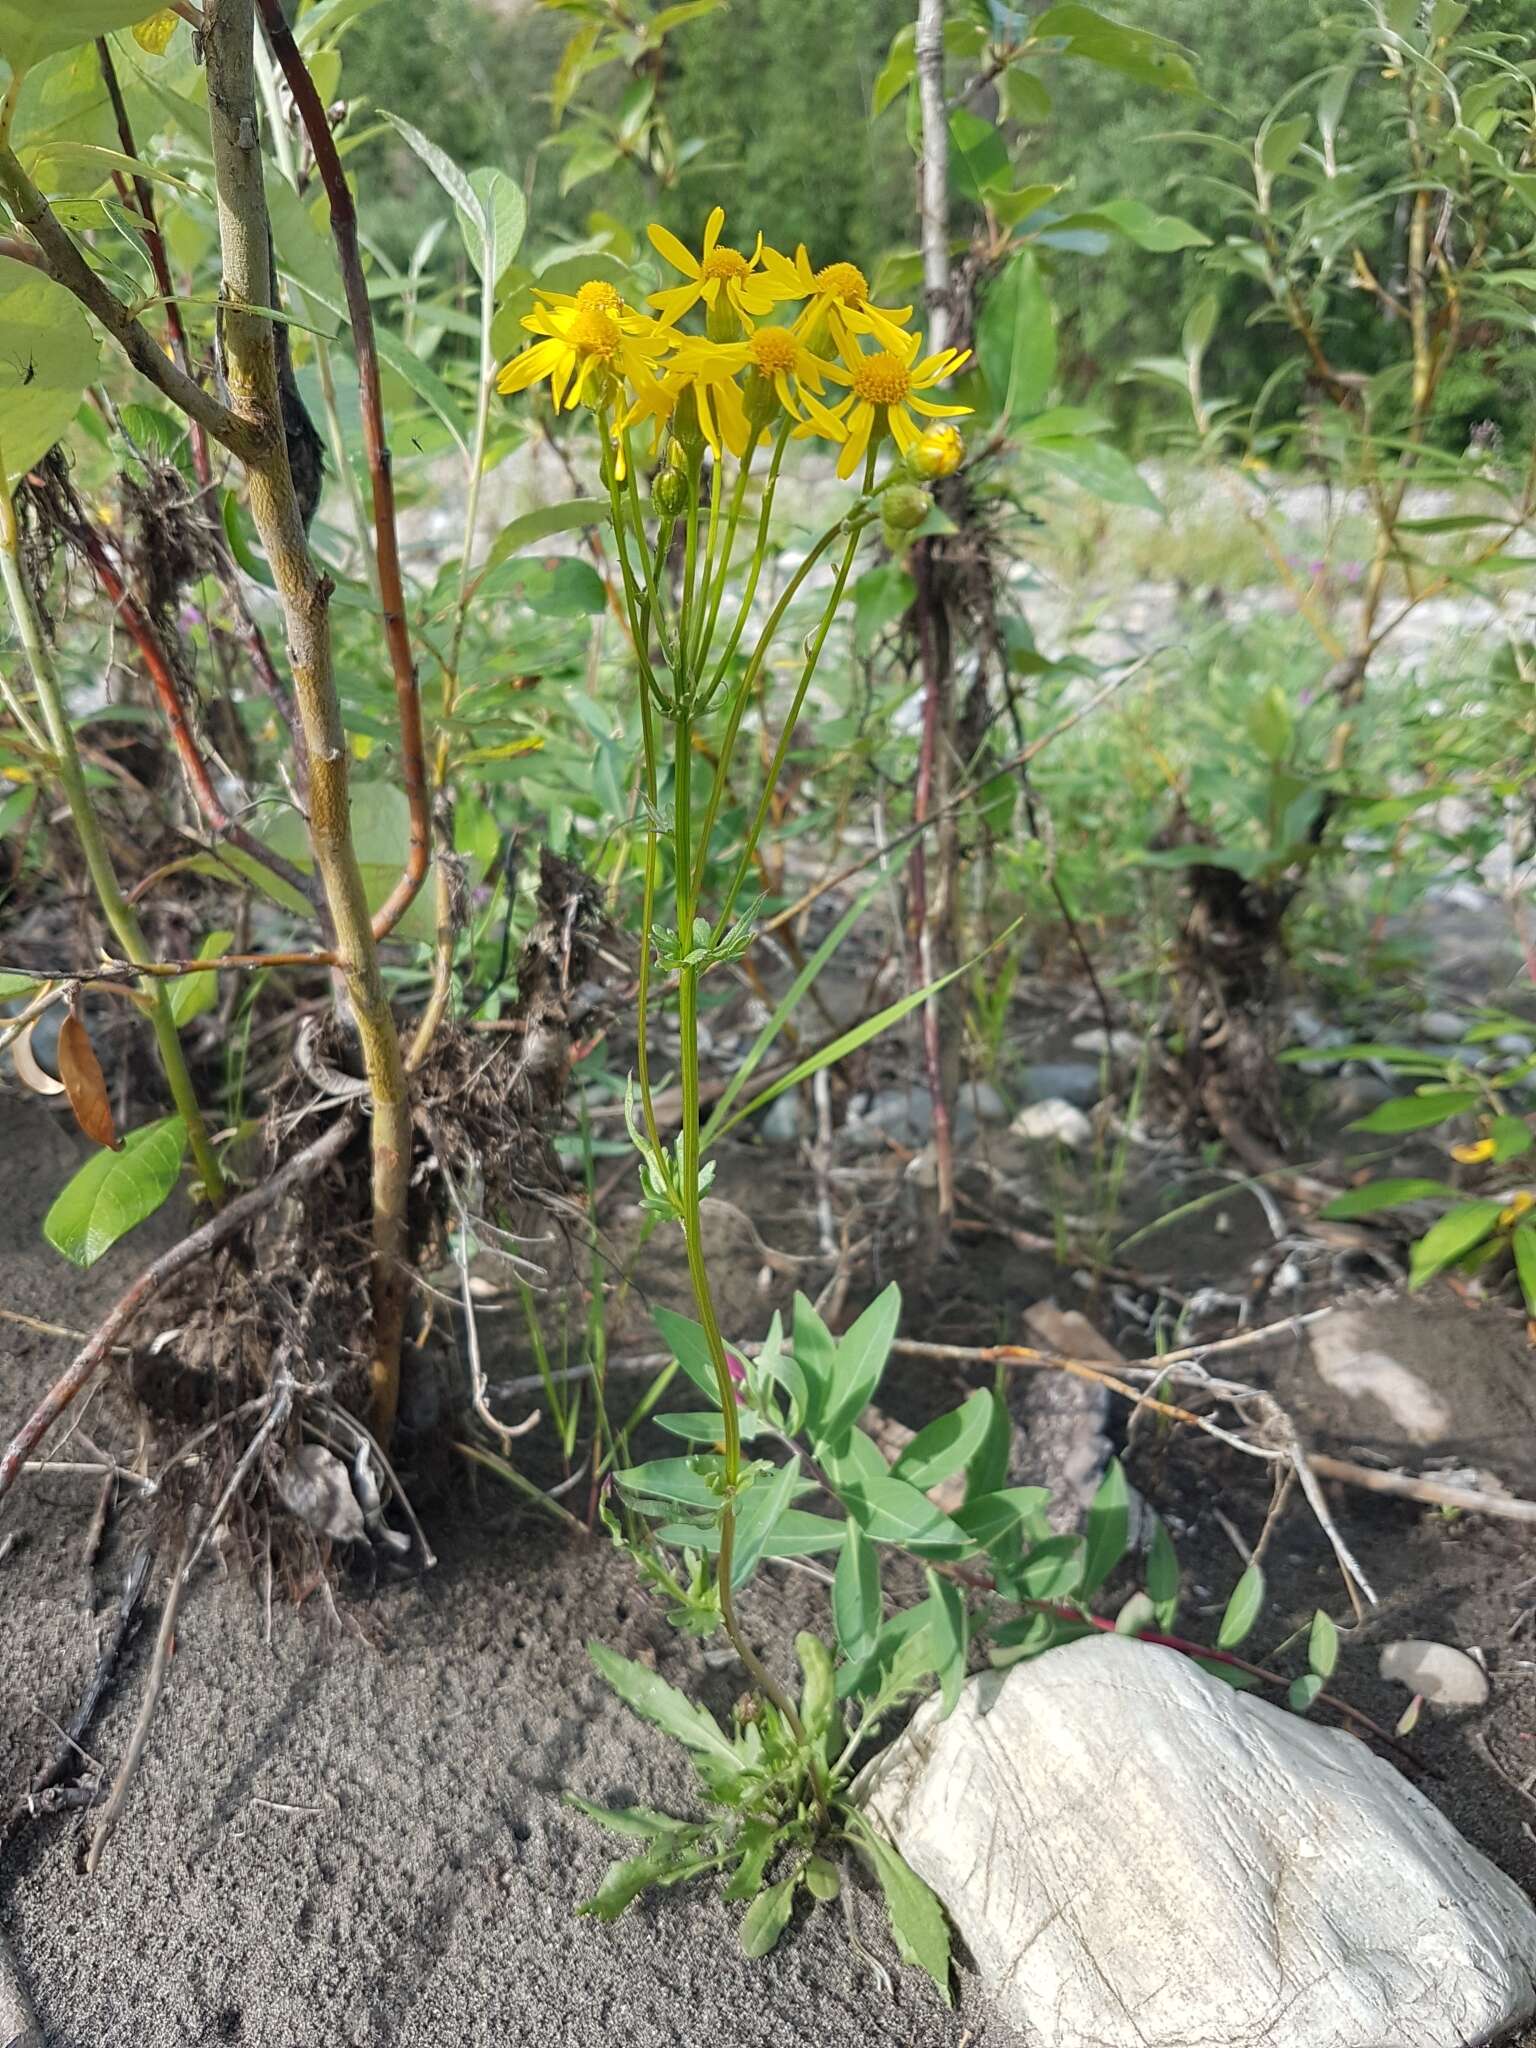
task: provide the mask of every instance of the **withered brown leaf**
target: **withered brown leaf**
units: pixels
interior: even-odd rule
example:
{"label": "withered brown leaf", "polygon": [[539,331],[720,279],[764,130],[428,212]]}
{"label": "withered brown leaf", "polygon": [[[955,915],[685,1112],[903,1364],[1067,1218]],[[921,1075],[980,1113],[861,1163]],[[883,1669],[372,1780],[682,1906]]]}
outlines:
{"label": "withered brown leaf", "polygon": [[83,1133],[100,1145],[112,1150],[120,1149],[103,1073],[84,1024],[72,1011],[61,1027],[58,1045],[58,1065],[72,1111]]}

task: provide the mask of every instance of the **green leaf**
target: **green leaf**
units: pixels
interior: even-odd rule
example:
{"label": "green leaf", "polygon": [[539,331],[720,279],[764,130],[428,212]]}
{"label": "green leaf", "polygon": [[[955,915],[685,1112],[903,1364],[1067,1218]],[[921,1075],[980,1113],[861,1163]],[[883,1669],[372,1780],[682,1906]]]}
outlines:
{"label": "green leaf", "polygon": [[597,1671],[631,1710],[669,1735],[692,1752],[704,1756],[734,1776],[740,1773],[741,1764],[733,1745],[711,1715],[655,1673],[596,1642],[588,1643],[588,1654]]}
{"label": "green leaf", "polygon": [[1218,1633],[1217,1646],[1224,1650],[1234,1650],[1247,1638],[1256,1623],[1265,1598],[1265,1581],[1262,1567],[1251,1563],[1241,1576],[1226,1607]]}
{"label": "green leaf", "polygon": [[698,1455],[653,1460],[637,1466],[615,1470],[614,1481],[626,1493],[645,1499],[670,1502],[719,1512],[723,1498],[700,1468],[707,1463],[717,1471],[723,1467],[721,1458]]}
{"label": "green leaf", "polygon": [[1129,1532],[1129,1489],[1119,1460],[1111,1457],[1087,1515],[1085,1527],[1087,1557],[1080,1589],[1082,1597],[1088,1597],[1101,1586],[1125,1554]]}
{"label": "green leaf", "polygon": [[839,1647],[847,1659],[856,1662],[868,1655],[878,1632],[882,1613],[879,1556],[874,1544],[855,1521],[849,1520],[844,1526],[844,1539],[835,1572],[831,1599],[833,1623]]}
{"label": "green leaf", "polygon": [[1385,1102],[1367,1116],[1350,1123],[1346,1128],[1371,1133],[1396,1134],[1430,1127],[1474,1108],[1481,1099],[1478,1091],[1471,1089],[1433,1089]]}
{"label": "green leaf", "polygon": [[1511,1244],[1516,1270],[1529,1315],[1536,1318],[1536,1227],[1523,1223],[1512,1232]]}
{"label": "green leaf", "polygon": [[1089,214],[1073,217],[1092,222],[1106,221],[1139,247],[1157,253],[1167,253],[1190,247],[1209,246],[1210,238],[1189,222],[1174,216],[1158,213],[1141,201],[1130,197],[1096,204]]}
{"label": "green leaf", "polygon": [[1309,114],[1299,114],[1289,119],[1271,124],[1264,133],[1258,147],[1258,160],[1265,173],[1272,178],[1283,172],[1292,161],[1311,128],[1313,117]]}
{"label": "green leaf", "polygon": [[912,578],[898,563],[889,562],[870,569],[860,576],[853,586],[855,652],[862,657],[869,656],[883,633],[910,609],[915,595],[915,584]]}
{"label": "green leaf", "polygon": [[979,204],[985,204],[991,188],[1006,183],[1010,170],[1010,162],[1006,145],[1000,132],[993,123],[961,107],[949,119],[951,174],[957,191]]}
{"label": "green leaf", "polygon": [[1133,464],[1119,451],[1100,440],[1075,437],[1054,440],[1026,439],[1020,444],[1033,459],[1101,500],[1159,512],[1164,508]]}
{"label": "green leaf", "polygon": [[682,1369],[700,1390],[718,1407],[719,1387],[707,1338],[701,1325],[669,1309],[658,1307],[652,1310],[652,1320],[663,1340]]}
{"label": "green leaf", "polygon": [[993,1395],[985,1389],[973,1393],[961,1406],[941,1416],[920,1431],[898,1457],[892,1469],[898,1475],[925,1492],[963,1467],[987,1436],[993,1417]]}
{"label": "green leaf", "polygon": [[902,1294],[894,1281],[868,1306],[836,1344],[831,1364],[831,1401],[817,1434],[833,1441],[854,1424],[872,1398],[884,1373],[900,1318]]}
{"label": "green leaf", "polygon": [[858,1521],[872,1541],[898,1545],[919,1553],[962,1556],[974,1547],[964,1530],[914,1487],[889,1474],[882,1478],[860,1479],[839,1488],[839,1495],[849,1514]]}
{"label": "green leaf", "polygon": [[885,64],[876,78],[872,93],[872,114],[877,119],[898,95],[915,78],[915,35],[913,23],[906,23],[893,37]]}
{"label": "green leaf", "polygon": [[1161,1518],[1154,1519],[1152,1536],[1148,1551],[1146,1574],[1146,1589],[1155,1609],[1160,1628],[1165,1631],[1171,1628],[1177,1614],[1180,1580],[1180,1571],[1173,1543]]}
{"label": "green leaf", "polygon": [[1039,1599],[1061,1599],[1076,1595],[1082,1584],[1086,1559],[1086,1543],[1081,1536],[1063,1535],[1050,1538],[1033,1547],[1021,1563],[1009,1576],[1010,1589],[1016,1591],[1019,1597]]}
{"label": "green leaf", "polygon": [[1016,919],[977,956],[923,987],[911,991],[876,1014],[865,1019],[797,1064],[792,1070],[738,1109],[715,1131],[718,1136],[763,1110],[777,1097],[823,1069],[841,1061],[925,1003],[962,974],[969,974],[985,955],[1005,943],[1020,922]]}
{"label": "green leaf", "polygon": [[9,489],[67,432],[86,389],[98,374],[98,348],[88,321],[70,292],[31,265],[0,256],[0,447],[6,472],[0,481]]}
{"label": "green leaf", "polygon": [[808,1861],[802,1874],[803,1882],[813,1898],[821,1902],[829,1902],[838,1898],[841,1887],[840,1877],[836,1866],[824,1857],[815,1854]]}
{"label": "green leaf", "polygon": [[1337,1628],[1330,1617],[1323,1610],[1316,1610],[1309,1634],[1308,1654],[1310,1669],[1322,1682],[1332,1676],[1336,1667],[1339,1649],[1339,1638]]}
{"label": "green leaf", "polygon": [[[480,246],[470,246],[468,232],[464,237],[472,259],[480,266],[484,290],[491,291],[517,256],[526,229],[527,207],[521,187],[501,169],[486,165],[469,173],[469,182],[480,208]],[[465,230],[461,215],[461,232]]]}
{"label": "green leaf", "polygon": [[930,1623],[930,1642],[941,1690],[941,1718],[947,1717],[958,1704],[966,1673],[966,1655],[969,1636],[969,1619],[961,1590],[951,1580],[940,1578],[930,1567],[926,1573],[933,1613]]}
{"label": "green leaf", "polygon": [[383,116],[404,139],[454,203],[466,249],[477,268],[484,272],[488,251],[485,214],[480,197],[469,177],[448,154],[407,121],[386,109],[380,109]]}
{"label": "green leaf", "polygon": [[738,1591],[747,1584],[761,1560],[778,1522],[790,1504],[802,1478],[798,1454],[769,1474],[759,1473],[741,1495],[738,1503],[731,1575],[732,1589]]}
{"label": "green leaf", "polygon": [[[381,361],[407,384],[442,423],[467,459],[469,451],[468,439],[458,400],[452,390],[429,364],[401,341],[388,327],[380,323],[375,328],[375,345]],[[309,296],[344,320],[348,318],[342,301],[308,286]]]}
{"label": "green leaf", "polygon": [[1495,1229],[1503,1204],[1499,1199],[1485,1199],[1461,1204],[1439,1219],[1413,1247],[1410,1260],[1409,1288],[1414,1290],[1480,1245]]}
{"label": "green leaf", "polygon": [[1032,250],[1019,251],[987,289],[976,326],[976,352],[995,407],[1004,422],[1041,411],[1056,376],[1057,348],[1054,318],[1037,259]]}
{"label": "green leaf", "polygon": [[806,1426],[815,1440],[826,1434],[822,1422],[832,1398],[832,1379],[835,1342],[818,1312],[802,1293],[796,1292],[792,1312],[793,1350],[807,1385]]}
{"label": "green leaf", "polygon": [[652,1840],[690,1831],[695,1824],[639,1806],[620,1810],[604,1808],[586,1800],[573,1792],[567,1791],[562,1794],[563,1802],[610,1832],[629,1837]]}
{"label": "green leaf", "polygon": [[1432,1197],[1454,1196],[1458,1191],[1446,1183],[1424,1178],[1399,1178],[1371,1182],[1347,1191],[1323,1207],[1318,1213],[1323,1220],[1342,1220],[1374,1214],[1398,1205]]}
{"label": "green leaf", "polygon": [[1305,1714],[1315,1702],[1324,1689],[1325,1677],[1314,1672],[1297,1677],[1288,1688],[1287,1697],[1290,1708],[1297,1713]]}
{"label": "green leaf", "polygon": [[480,572],[481,576],[531,546],[556,534],[608,524],[611,520],[611,508],[607,501],[594,498],[579,498],[554,505],[540,507],[511,520],[499,533],[488,551]]}
{"label": "green leaf", "polygon": [[881,1886],[897,1947],[903,1960],[926,1970],[947,2006],[951,2004],[949,1932],[943,1909],[935,1895],[898,1853],[861,1819],[857,1824],[857,1839]]}
{"label": "green leaf", "polygon": [[[762,1555],[766,1558],[791,1558],[830,1552],[839,1548],[843,1542],[846,1523],[791,1507],[782,1514],[766,1542]],[[679,1547],[700,1550],[712,1555],[719,1550],[720,1534],[718,1524],[702,1527],[684,1523],[672,1523],[656,1528],[656,1540]]]}
{"label": "green leaf", "polygon": [[1503,1114],[1494,1118],[1488,1134],[1493,1138],[1495,1148],[1491,1158],[1496,1163],[1523,1155],[1531,1149],[1533,1140],[1531,1130],[1523,1118],[1511,1115]]}
{"label": "green leaf", "polygon": [[[173,1017],[179,1030],[215,1006],[218,998],[218,975],[211,973],[184,975],[172,983],[169,1000]],[[200,960],[213,959],[227,952],[234,942],[235,933],[227,930],[214,930],[205,937],[195,956]]]}
{"label": "green leaf", "polygon": [[1013,1445],[1013,1419],[1000,1384],[994,1392],[993,1408],[987,1433],[968,1461],[965,1469],[967,1502],[980,1499],[1002,1488],[1006,1481]]}
{"label": "green leaf", "polygon": [[14,73],[28,69],[43,58],[140,21],[155,8],[141,0],[0,0],[0,51]]}
{"label": "green leaf", "polygon": [[160,1208],[176,1186],[186,1141],[186,1127],[181,1116],[169,1116],[126,1135],[121,1151],[97,1151],[64,1187],[51,1206],[43,1222],[44,1238],[68,1259],[84,1269],[92,1265],[125,1234]]}
{"label": "green leaf", "polygon": [[1195,93],[1198,89],[1194,71],[1182,47],[1162,37],[1112,21],[1086,5],[1069,4],[1050,7],[1031,23],[1031,40],[1066,39],[1066,55],[1078,57],[1129,76],[1139,82],[1182,93]]}
{"label": "green leaf", "polygon": [[743,1822],[732,1846],[732,1854],[740,1853],[737,1868],[722,1892],[726,1899],[735,1902],[753,1899],[762,1887],[768,1866],[781,1844],[782,1831],[777,1822],[769,1820],[748,1820]]}
{"label": "green leaf", "polygon": [[1049,1501],[1049,1492],[1046,1488],[1021,1486],[1001,1489],[991,1494],[968,1500],[954,1512],[954,1520],[979,1547],[989,1550],[1016,1533],[1023,1522],[1039,1514]]}
{"label": "green leaf", "polygon": [[747,1958],[756,1959],[770,1952],[778,1941],[789,1921],[798,1878],[797,1874],[768,1887],[760,1893],[744,1915],[740,1930],[741,1949]]}

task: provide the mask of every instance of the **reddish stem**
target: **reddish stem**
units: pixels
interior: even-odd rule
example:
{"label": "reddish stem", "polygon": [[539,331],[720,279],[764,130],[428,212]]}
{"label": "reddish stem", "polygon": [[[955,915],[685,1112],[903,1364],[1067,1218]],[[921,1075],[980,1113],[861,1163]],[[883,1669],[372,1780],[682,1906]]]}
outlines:
{"label": "reddish stem", "polygon": [[314,904],[319,900],[314,879],[268,848],[227,812],[193,731],[179,685],[164,646],[151,621],[126,588],[97,531],[84,518],[69,527],[70,538],[86,556],[104,593],[109,597],[136,646],[156,693],[199,810],[210,827]]}
{"label": "reddish stem", "polygon": [[[928,892],[926,844],[923,832],[931,812],[944,692],[944,676],[935,627],[928,543],[919,540],[911,550],[916,589],[915,612],[923,686],[922,732],[913,816],[917,835],[910,862],[910,902],[921,980],[929,984],[937,978]],[[938,998],[931,994],[922,1007],[922,1036],[932,1108],[937,1184],[938,1225],[941,1237],[948,1237],[954,1210],[953,1146],[949,1103],[945,1085]]]}

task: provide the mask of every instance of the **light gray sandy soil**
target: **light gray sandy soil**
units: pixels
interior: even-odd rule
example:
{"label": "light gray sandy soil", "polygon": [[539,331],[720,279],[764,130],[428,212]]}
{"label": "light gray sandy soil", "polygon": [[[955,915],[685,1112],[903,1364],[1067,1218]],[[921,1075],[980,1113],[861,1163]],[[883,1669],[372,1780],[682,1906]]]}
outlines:
{"label": "light gray sandy soil", "polygon": [[[749,1965],[738,1952],[735,1909],[703,1887],[643,1904],[612,1929],[574,1915],[619,1844],[561,1805],[567,1787],[607,1803],[687,1801],[690,1775],[663,1739],[623,1714],[586,1662],[583,1643],[598,1636],[728,1711],[743,1674],[707,1671],[696,1648],[680,1643],[605,1540],[576,1546],[525,1513],[494,1482],[439,1509],[431,1529],[440,1564],[429,1576],[338,1592],[339,1632],[318,1594],[297,1611],[278,1594],[268,1645],[259,1590],[213,1571],[185,1601],[171,1678],[129,1806],[94,1880],[78,1873],[79,1822],[55,1817],[27,1826],[0,1859],[0,1920],[32,1993],[50,2048],[165,2048],[231,2042],[250,2048],[603,2048],[874,2048],[1010,2048],[962,1980],[960,2011],[950,2014],[917,1976],[898,1970],[894,2003],[852,1953],[836,1907],[797,1923],[771,1958]],[[4,1518],[25,1539],[0,1566],[0,1809],[51,1750],[96,1661],[96,1633],[80,1558],[94,1483],[56,1476],[25,1485]],[[83,1280],[38,1243],[38,1222],[75,1151],[61,1124],[34,1106],[0,1102],[0,1156],[7,1159],[2,1299],[40,1317],[85,1324],[152,1249],[145,1233]],[[71,1346],[0,1325],[0,1418],[15,1419],[66,1361]],[[746,1615],[765,1649],[811,1617],[822,1596],[810,1581],[765,1578]],[[143,1682],[152,1616],[90,1744],[111,1767],[122,1753]],[[108,1605],[144,1520],[125,1512],[98,1581]],[[869,1948],[895,1966],[875,1899],[858,1896],[858,1923]]]}

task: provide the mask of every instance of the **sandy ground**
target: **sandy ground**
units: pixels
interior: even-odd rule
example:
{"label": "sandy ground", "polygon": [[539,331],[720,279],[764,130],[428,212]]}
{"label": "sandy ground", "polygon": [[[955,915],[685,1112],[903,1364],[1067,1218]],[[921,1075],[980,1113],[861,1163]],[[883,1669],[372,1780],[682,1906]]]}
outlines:
{"label": "sandy ground", "polygon": [[[29,1825],[0,1857],[0,1913],[52,2048],[159,2048],[230,2041],[252,2048],[472,2048],[521,2041],[591,2047],[609,2039],[646,2048],[1008,2047],[965,1983],[954,2014],[914,1975],[900,1971],[894,2003],[852,1952],[836,1907],[801,1920],[767,1960],[749,1965],[736,1946],[738,1912],[703,1887],[643,1904],[612,1929],[574,1916],[615,1845],[561,1803],[567,1787],[605,1803],[686,1801],[689,1775],[664,1740],[623,1714],[589,1668],[582,1645],[595,1635],[702,1693],[722,1713],[743,1686],[739,1670],[712,1671],[634,1591],[627,1567],[604,1541],[577,1547],[523,1514],[494,1483],[432,1522],[440,1566],[429,1576],[339,1594],[340,1631],[315,1597],[297,1612],[277,1598],[268,1645],[259,1591],[213,1572],[185,1602],[171,1678],[129,1806],[94,1880],[78,1872],[79,1822],[56,1818]],[[97,1648],[80,1551],[95,1489],[89,1480],[58,1477],[26,1485],[4,1518],[25,1539],[0,1568],[0,1806],[23,1786],[84,1688]],[[83,1322],[118,1290],[150,1248],[144,1234],[82,1281],[38,1243],[38,1222],[75,1146],[49,1114],[0,1100],[0,1155],[10,1159],[3,1299],[42,1317]],[[13,1418],[65,1361],[69,1345],[0,1327],[0,1415]],[[765,1578],[746,1618],[765,1651],[810,1617],[823,1596],[810,1581]],[[143,1631],[90,1747],[109,1762],[122,1753],[143,1681],[150,1631]],[[107,1608],[143,1522],[126,1512],[98,1581]],[[862,1939],[893,1964],[874,1898],[856,1899]]]}
{"label": "sandy ground", "polygon": [[[81,1875],[82,1823],[63,1817],[28,1824],[0,1855],[0,1914],[53,2048],[154,2048],[231,2041],[257,2048],[464,2048],[515,2041],[728,2048],[1018,2048],[990,2017],[964,1964],[953,2014],[914,1975],[898,1971],[894,2001],[854,1953],[837,1908],[799,1919],[773,1957],[748,1965],[736,1947],[737,1910],[702,1887],[645,1903],[611,1930],[576,1917],[613,1845],[561,1802],[567,1788],[606,1803],[687,1801],[689,1775],[665,1740],[623,1715],[590,1670],[582,1645],[595,1635],[727,1710],[744,1681],[676,1637],[606,1543],[571,1544],[490,1480],[438,1501],[429,1526],[441,1563],[431,1575],[352,1584],[296,1608],[278,1590],[268,1631],[259,1587],[212,1569],[186,1602],[171,1677],[142,1770],[98,1876]],[[1515,1880],[1535,1889],[1536,1546],[1517,1526],[1345,1494],[1333,1503],[1382,1597],[1382,1610],[1345,1645],[1338,1689],[1389,1724],[1404,1698],[1373,1675],[1382,1640],[1424,1634],[1484,1650],[1495,1682],[1489,1707],[1469,1716],[1427,1716],[1413,1742],[1413,1779]],[[0,1523],[24,1538],[0,1566],[0,1811],[52,1747],[95,1662],[97,1631],[146,1522],[123,1511],[93,1591],[81,1565],[94,1482],[60,1475],[26,1482]],[[1520,1321],[1499,1308],[1470,1309],[1446,1293],[1434,1302],[1363,1299],[1378,1338],[1456,1417],[1440,1451],[1536,1494],[1536,1386]],[[1233,1539],[1255,1539],[1269,1504],[1264,1470],[1203,1440],[1146,1430],[1127,1447],[1131,1475],[1173,1528],[1186,1577],[1184,1628],[1209,1637],[1241,1565]],[[50,1110],[0,1099],[0,1156],[8,1161],[2,1301],[48,1319],[84,1324],[154,1247],[150,1231],[82,1280],[39,1243],[38,1222],[78,1145]],[[1422,1464],[1384,1407],[1323,1385],[1304,1344],[1246,1356],[1245,1373],[1276,1388],[1315,1445],[1348,1456]],[[952,1261],[934,1298],[910,1302],[910,1333],[985,1342],[1053,1280],[1043,1261],[977,1251]],[[1348,1615],[1317,1525],[1293,1507],[1267,1557],[1271,1600],[1248,1653],[1271,1660],[1319,1604]],[[1229,1236],[1202,1224],[1158,1246],[1159,1263],[1185,1284],[1243,1270],[1258,1212],[1235,1202]],[[745,1619],[768,1655],[822,1615],[822,1589],[775,1567],[751,1589]],[[0,1418],[17,1416],[61,1366],[70,1344],[0,1324]],[[115,1767],[137,1708],[149,1653],[145,1629],[89,1739],[93,1754]],[[951,1403],[966,1381],[905,1363],[890,1376],[886,1405],[914,1425]],[[756,1154],[729,1161],[722,1181],[753,1172],[773,1236],[797,1200],[793,1168]],[[759,1318],[758,1261],[747,1244],[723,1277],[734,1327]],[[854,1900],[862,1940],[893,1963],[876,1901],[864,1890]]]}

